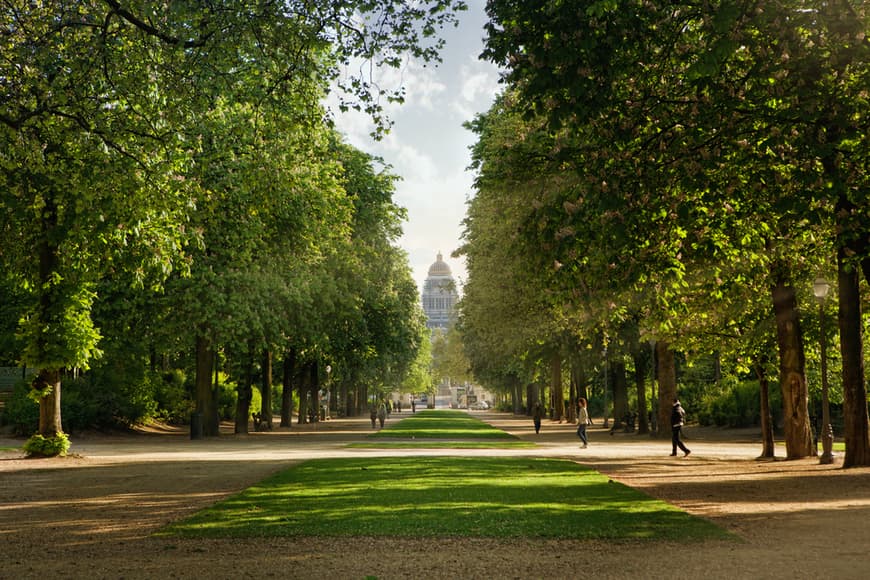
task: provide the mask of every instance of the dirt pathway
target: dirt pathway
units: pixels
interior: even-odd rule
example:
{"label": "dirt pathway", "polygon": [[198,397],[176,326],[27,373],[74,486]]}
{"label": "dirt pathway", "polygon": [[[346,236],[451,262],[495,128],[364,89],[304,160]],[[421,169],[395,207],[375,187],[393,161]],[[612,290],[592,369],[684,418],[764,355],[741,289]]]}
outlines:
{"label": "dirt pathway", "polygon": [[[870,470],[819,466],[816,460],[756,462],[760,446],[753,434],[689,429],[690,458],[669,458],[670,443],[632,434],[609,435],[593,427],[589,449],[580,449],[572,425],[548,423],[537,437],[529,420],[491,412],[480,417],[539,446],[530,450],[393,450],[347,449],[346,442],[361,440],[370,430],[368,419],[342,420],[240,437],[228,435],[211,440],[190,441],[184,433],[152,433],[114,437],[76,437],[70,458],[23,460],[15,453],[0,451],[0,578],[310,578],[324,575],[334,578],[573,578],[590,573],[599,578],[820,578],[866,578],[870,573]],[[739,542],[672,543],[457,539],[295,538],[235,540],[157,540],[148,535],[165,525],[246,487],[284,467],[311,457],[366,455],[377,461],[393,454],[512,455],[524,454],[571,458],[737,533]],[[21,442],[0,440],[0,446],[20,446]]]}

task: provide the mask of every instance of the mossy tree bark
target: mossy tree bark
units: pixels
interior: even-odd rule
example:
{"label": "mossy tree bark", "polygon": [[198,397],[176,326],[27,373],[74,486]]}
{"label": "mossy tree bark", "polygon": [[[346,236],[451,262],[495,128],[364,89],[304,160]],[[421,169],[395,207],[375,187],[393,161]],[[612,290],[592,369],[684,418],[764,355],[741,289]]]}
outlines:
{"label": "mossy tree bark", "polygon": [[784,428],[787,458],[794,459],[815,455],[817,451],[812,444],[812,435],[808,409],[808,393],[805,372],[805,359],[799,315],[794,287],[786,282],[782,275],[775,275],[775,282],[772,292],[776,322]]}

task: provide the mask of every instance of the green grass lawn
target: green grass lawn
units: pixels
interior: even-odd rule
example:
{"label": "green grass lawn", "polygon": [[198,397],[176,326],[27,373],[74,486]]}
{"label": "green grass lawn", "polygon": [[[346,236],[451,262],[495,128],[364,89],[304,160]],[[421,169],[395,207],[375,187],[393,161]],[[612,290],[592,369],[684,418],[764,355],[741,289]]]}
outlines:
{"label": "green grass lawn", "polygon": [[158,533],[162,536],[205,537],[337,536],[466,537],[524,537],[588,539],[674,539],[687,540],[734,537],[713,524],[610,480],[601,474],[567,460],[533,458],[393,457],[311,460],[281,472],[255,486]]}
{"label": "green grass lawn", "polygon": [[426,439],[508,439],[516,440],[517,438],[478,419],[471,416],[466,411],[444,410],[426,410],[406,417],[394,424],[388,423],[385,428],[370,435],[371,438]]}
{"label": "green grass lawn", "polygon": [[351,443],[346,446],[352,448],[402,449],[479,449],[483,448],[492,449],[525,448],[537,447],[534,443],[520,440],[482,440],[474,441],[468,440],[454,441],[431,439],[399,441],[383,440],[368,442]]}

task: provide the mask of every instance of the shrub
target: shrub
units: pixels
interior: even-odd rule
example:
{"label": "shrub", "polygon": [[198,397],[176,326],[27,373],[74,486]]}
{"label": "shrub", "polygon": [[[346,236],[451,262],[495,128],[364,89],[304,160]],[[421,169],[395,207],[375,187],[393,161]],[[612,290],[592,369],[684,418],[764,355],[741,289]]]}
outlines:
{"label": "shrub", "polygon": [[194,404],[189,394],[185,372],[179,368],[160,373],[149,373],[153,395],[156,405],[155,413],[153,418],[172,423],[185,423],[194,409]]}
{"label": "shrub", "polygon": [[[723,381],[722,385],[718,391],[708,391],[704,396],[699,406],[698,415],[699,422],[704,425],[712,425],[737,428],[755,426],[760,424],[760,402],[759,385],[757,381],[747,381],[739,382],[734,378],[732,381]],[[770,406],[775,415],[780,406],[780,393],[775,382],[771,387],[769,392]]]}
{"label": "shrub", "polygon": [[29,382],[25,379],[15,384],[11,397],[7,400],[3,414],[3,423],[9,425],[14,435],[23,436],[36,431],[38,427],[39,415],[39,406],[30,398],[27,395],[30,389]]}
{"label": "shrub", "polygon": [[154,386],[148,372],[138,376],[114,376],[103,368],[75,379],[65,381],[63,388],[61,402],[64,425],[71,431],[91,428],[100,429],[128,428],[133,425],[144,422],[154,417],[158,408],[154,395]]}
{"label": "shrub", "polygon": [[58,433],[56,436],[47,438],[40,434],[35,434],[24,444],[23,449],[28,457],[46,457],[65,456],[69,450],[70,444],[69,439],[65,433]]}
{"label": "shrub", "polygon": [[237,384],[232,381],[228,381],[228,374],[221,372],[218,373],[217,397],[217,407],[220,420],[229,420],[234,418],[237,398]]}
{"label": "shrub", "polygon": [[[86,429],[103,429],[126,428],[154,417],[158,411],[154,393],[159,378],[148,374],[140,375],[136,381],[129,378],[115,380],[103,369],[75,378],[64,378],[62,382],[61,411],[65,431],[72,433]],[[17,436],[32,433],[38,428],[39,406],[28,397],[29,385],[25,380],[16,385],[11,398],[7,403],[4,418]]]}

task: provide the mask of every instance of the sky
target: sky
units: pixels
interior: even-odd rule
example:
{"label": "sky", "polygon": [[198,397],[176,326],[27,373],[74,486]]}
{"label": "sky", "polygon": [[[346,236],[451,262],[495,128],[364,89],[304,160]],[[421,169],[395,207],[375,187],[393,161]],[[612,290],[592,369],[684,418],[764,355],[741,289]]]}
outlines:
{"label": "sky", "polygon": [[437,68],[410,61],[403,69],[379,71],[379,83],[390,88],[402,84],[406,89],[404,105],[387,105],[387,114],[394,124],[389,134],[380,141],[371,139],[372,123],[365,115],[358,113],[341,114],[333,107],[337,127],[351,145],[370,154],[381,157],[401,179],[396,185],[395,203],[407,209],[408,216],[399,244],[408,254],[412,275],[420,290],[437,253],[441,252],[460,288],[466,277],[464,260],[450,256],[459,247],[467,199],[472,196],[473,173],[467,170],[470,163],[470,147],[475,141],[475,135],[463,127],[463,123],[488,110],[500,90],[498,69],[493,64],[477,59],[483,48],[485,13],[485,0],[468,0],[468,11],[460,13],[458,27],[445,29],[442,35],[447,41]]}

